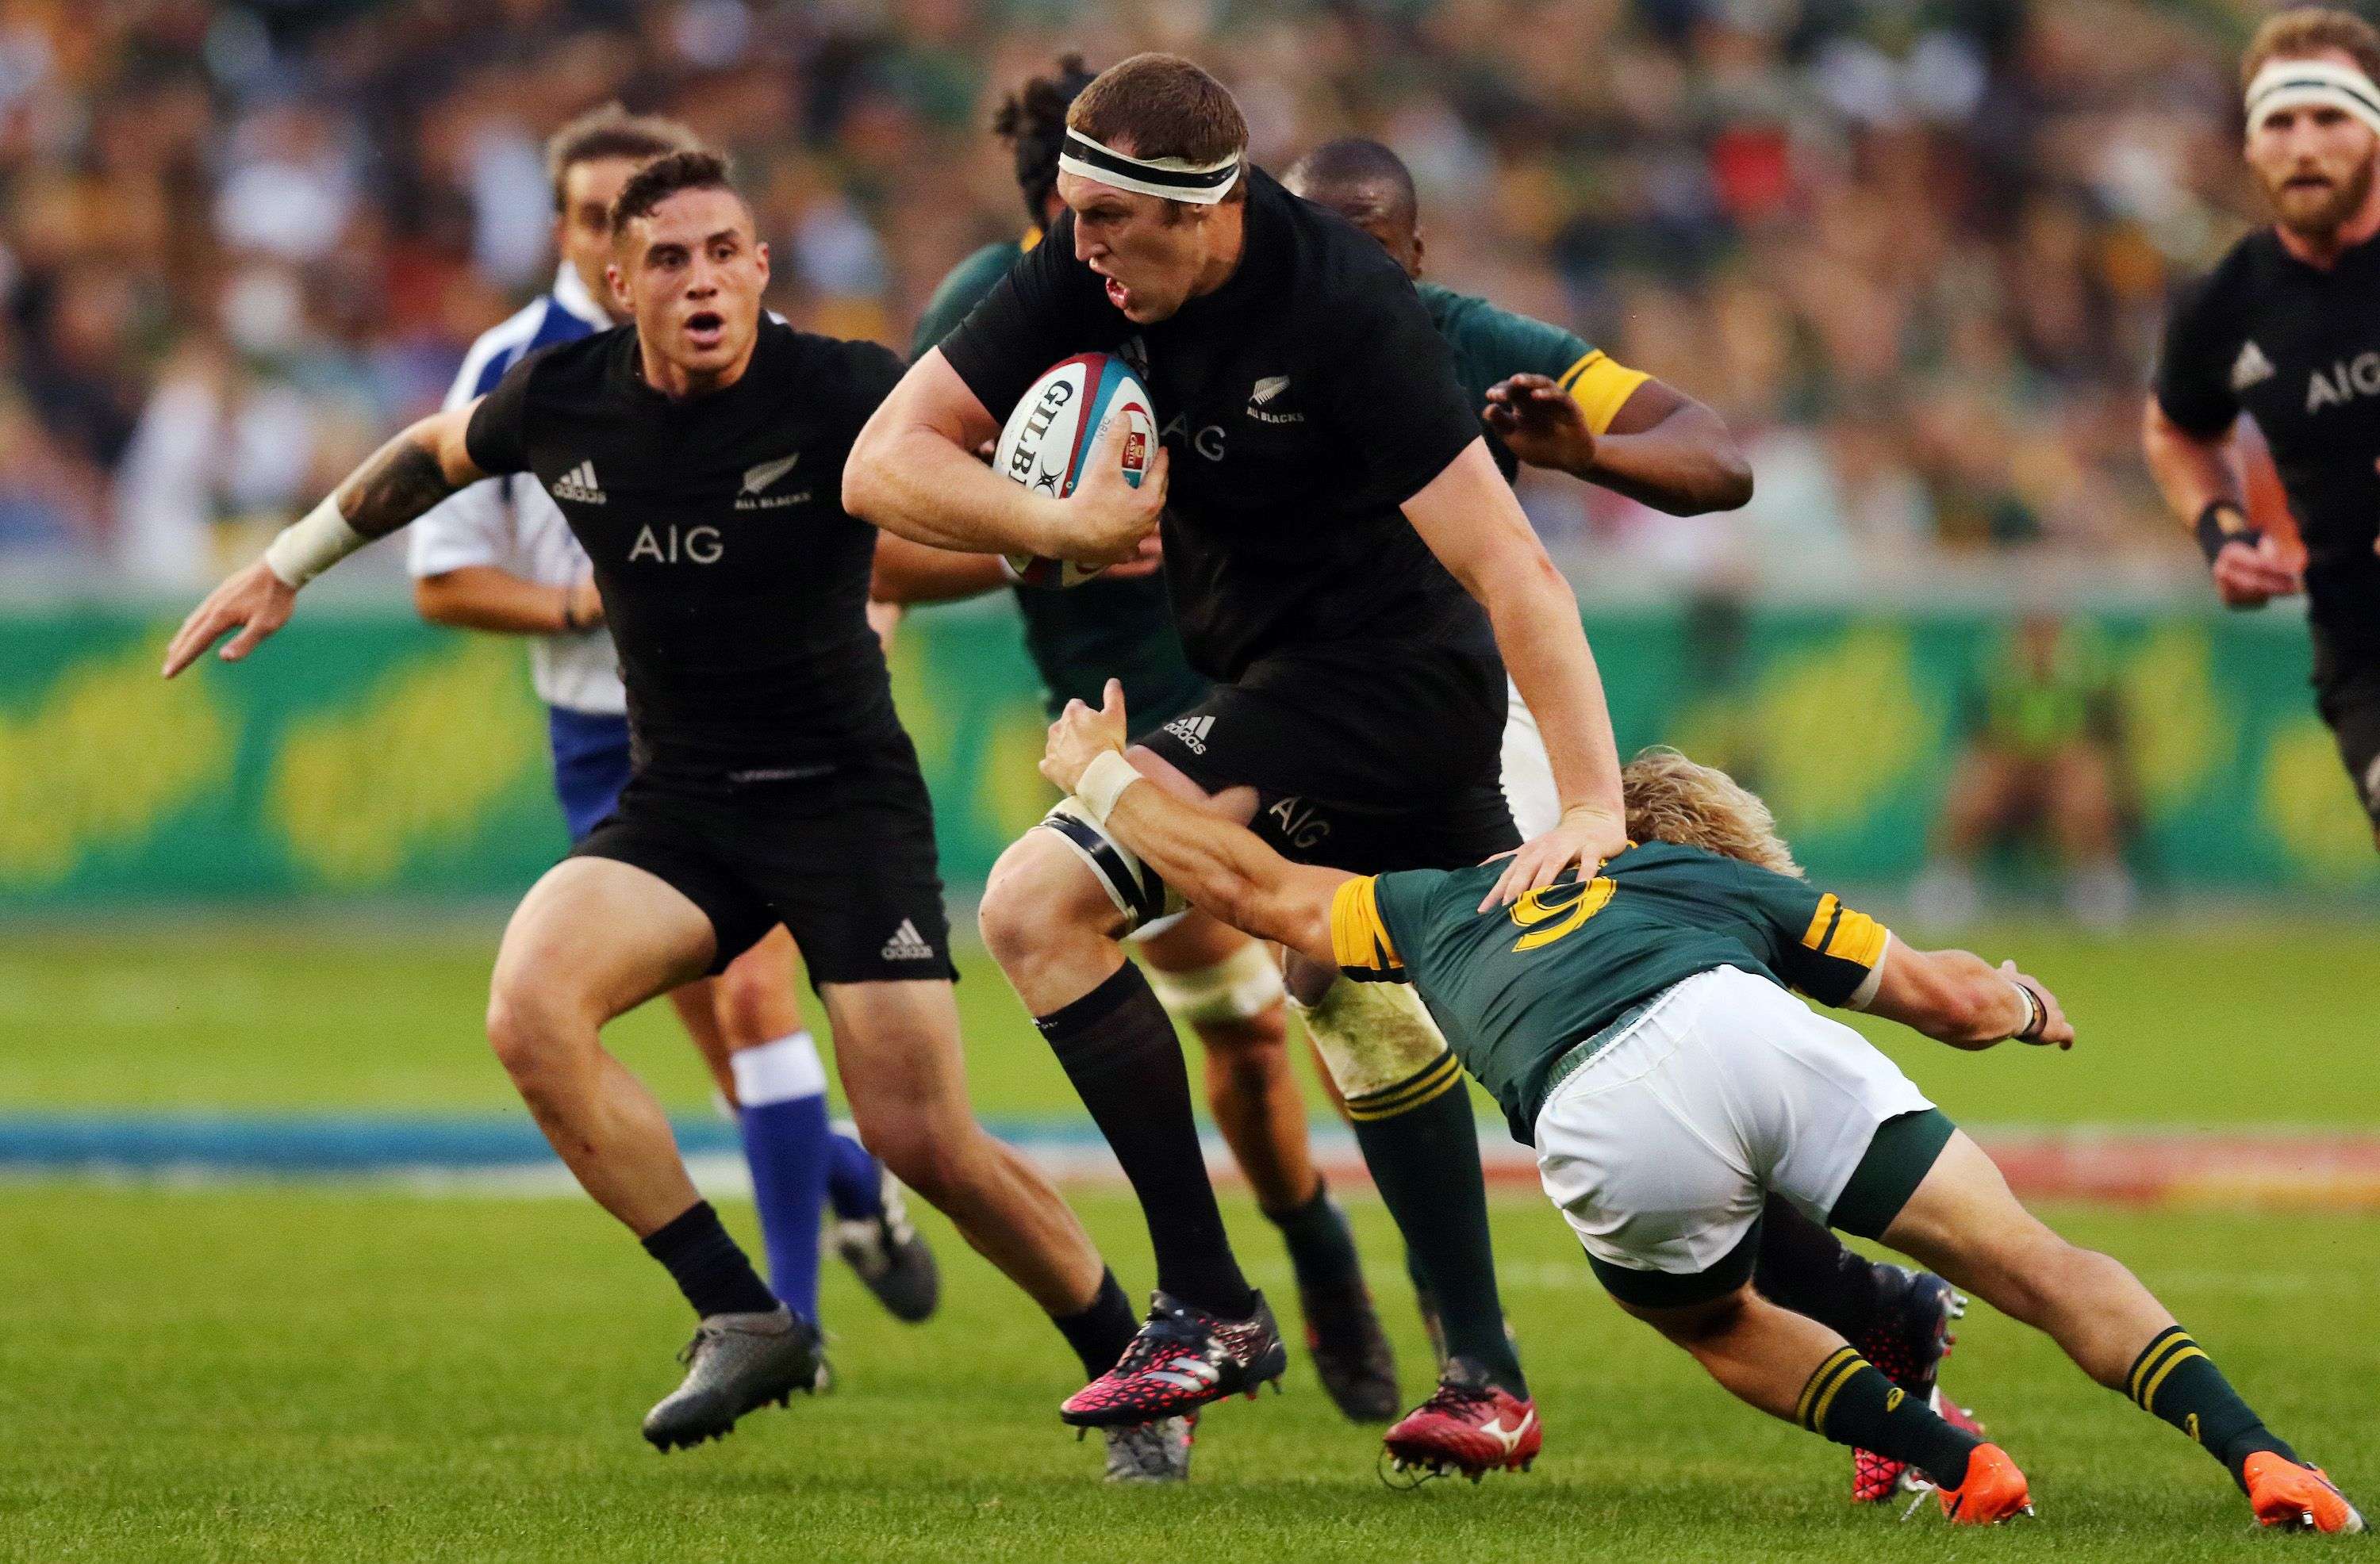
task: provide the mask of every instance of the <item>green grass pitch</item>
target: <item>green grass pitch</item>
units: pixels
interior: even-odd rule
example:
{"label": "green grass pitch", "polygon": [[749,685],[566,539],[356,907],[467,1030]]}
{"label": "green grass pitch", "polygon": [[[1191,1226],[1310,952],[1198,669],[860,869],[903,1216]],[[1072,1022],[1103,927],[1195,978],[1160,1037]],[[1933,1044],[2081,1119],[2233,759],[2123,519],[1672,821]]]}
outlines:
{"label": "green grass pitch", "polygon": [[[922,1328],[896,1326],[832,1270],[825,1308],[843,1381],[832,1396],[756,1414],[728,1441],[662,1458],[642,1445],[635,1422],[675,1376],[670,1355],[692,1323],[662,1277],[593,1208],[575,1200],[421,1199],[391,1193],[273,1190],[189,1192],[22,1184],[0,1189],[13,1279],[0,1319],[0,1559],[53,1561],[512,1560],[1128,1560],[1972,1559],[2198,1560],[2331,1542],[2256,1535],[2227,1478],[2180,1436],[2079,1377],[2046,1341],[1978,1307],[1963,1324],[1946,1383],[1975,1407],[2033,1477],[2040,1519],[1985,1537],[1847,1504],[1848,1453],[1739,1406],[1597,1292],[1557,1218],[1534,1199],[1499,1203],[1510,1303],[1548,1427],[1547,1452],[1533,1473],[1391,1494],[1373,1475],[1374,1433],[1339,1422],[1296,1354],[1284,1395],[1226,1403],[1205,1420],[1186,1490],[1107,1490],[1054,1412],[1075,1382],[1071,1358],[1025,1302],[932,1222],[950,1276],[944,1314]],[[2371,1423],[2374,1229],[2361,1218],[2058,1213],[2070,1233],[2129,1257],[2280,1430],[2368,1499],[2380,1477],[2380,1436]],[[1426,1361],[1383,1213],[1367,1200],[1356,1211],[1411,1392]],[[1148,1262],[1127,1201],[1103,1193],[1078,1203],[1125,1276],[1145,1283]],[[1286,1263],[1248,1206],[1229,1211],[1261,1282],[1287,1300]]]}
{"label": "green grass pitch", "polygon": [[[1439,1560],[1892,1558],[2227,1559],[2328,1543],[2257,1535],[2223,1475],[2183,1438],[2077,1376],[2046,1342],[1977,1306],[1948,1376],[2033,1476],[2041,1519],[1984,1537],[1848,1506],[1848,1455],[1736,1405],[1598,1293],[1559,1218],[1532,1194],[1497,1197],[1505,1286],[1549,1431],[1535,1473],[1392,1495],[1373,1475],[1374,1434],[1338,1421],[1294,1349],[1288,1393],[1210,1414],[1187,1490],[1109,1492],[1053,1412],[1076,1378],[1070,1356],[1028,1306],[929,1218],[950,1277],[944,1315],[921,1329],[893,1325],[831,1267],[825,1312],[843,1383],[831,1398],[759,1414],[727,1443],[662,1459],[636,1437],[637,1418],[673,1384],[687,1312],[630,1240],[583,1200],[419,1197],[368,1187],[166,1188],[0,1182],[0,1560]],[[0,936],[0,1109],[517,1109],[478,1030],[495,925],[304,929],[192,920]],[[2275,919],[2090,940],[2053,927],[1978,931],[1977,949],[2018,955],[2060,987],[2084,1034],[2074,1054],[1893,1048],[1953,1114],[1973,1122],[2371,1127],[2380,1121],[2369,994],[2371,927]],[[2367,1502],[2380,1493],[2380,1436],[2371,1422],[2380,1225],[2372,1216],[2074,1208],[2051,1218],[2134,1264],[2275,1425]],[[999,977],[975,957],[961,988],[978,1102],[992,1116],[1072,1116],[1072,1097]],[[699,1112],[708,1085],[659,1007],[617,1024],[611,1041],[676,1109]],[[1352,1203],[1412,1396],[1426,1360],[1385,1214],[1361,1196]],[[1148,1248],[1127,1198],[1088,1190],[1073,1195],[1130,1288],[1148,1283]],[[1286,1261],[1243,1198],[1228,1208],[1256,1277],[1292,1314]]]}
{"label": "green grass pitch", "polygon": [[[517,1109],[482,1039],[485,985],[501,921],[394,927],[352,915],[329,931],[283,923],[254,927],[199,914],[187,920],[72,932],[0,934],[0,1109]],[[1976,1123],[2268,1124],[2364,1128],[2380,1122],[2380,1071],[2374,1064],[2373,926],[2350,920],[2277,919],[2146,926],[2121,938],[2094,939],[2056,925],[1978,929],[1968,938],[1994,960],[2011,954],[2058,989],[2082,1035],[2073,1053],[2009,1048],[1970,1056],[1862,1022],[1957,1119]],[[988,1117],[1078,1116],[1078,1103],[999,973],[979,952],[962,950],[960,996],[975,1101]],[[613,1024],[607,1040],[675,1109],[699,1110],[710,1087],[665,1006],[654,1004]]]}

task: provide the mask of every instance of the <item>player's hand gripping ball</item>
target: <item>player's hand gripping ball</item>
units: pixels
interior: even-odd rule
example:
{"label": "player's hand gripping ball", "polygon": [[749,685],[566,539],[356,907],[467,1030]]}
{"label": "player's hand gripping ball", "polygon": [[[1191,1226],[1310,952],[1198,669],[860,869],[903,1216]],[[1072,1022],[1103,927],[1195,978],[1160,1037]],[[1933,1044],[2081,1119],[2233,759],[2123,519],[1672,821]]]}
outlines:
{"label": "player's hand gripping ball", "polygon": [[[1123,419],[1121,461],[1125,479],[1136,489],[1156,455],[1156,429],[1146,388],[1119,357],[1095,351],[1063,359],[1045,372],[1017,403],[993,449],[993,466],[1011,479],[1041,493],[1062,499],[1074,491],[1097,444],[1101,428],[1111,418]],[[1010,567],[1026,585],[1045,588],[1073,587],[1098,575],[1104,566],[1013,552],[1005,557]]]}

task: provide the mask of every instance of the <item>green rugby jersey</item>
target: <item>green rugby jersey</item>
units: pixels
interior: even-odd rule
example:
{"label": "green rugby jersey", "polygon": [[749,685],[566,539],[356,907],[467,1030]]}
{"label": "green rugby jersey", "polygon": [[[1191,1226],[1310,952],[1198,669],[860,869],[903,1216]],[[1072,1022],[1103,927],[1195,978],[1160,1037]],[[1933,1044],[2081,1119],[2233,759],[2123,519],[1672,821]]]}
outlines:
{"label": "green rugby jersey", "polygon": [[1888,936],[1883,927],[1801,879],[1706,851],[1656,842],[1627,849],[1585,880],[1575,872],[1505,909],[1475,910],[1504,867],[1497,862],[1463,869],[1403,871],[1352,879],[1339,889],[1332,908],[1333,954],[1344,974],[1358,980],[1414,982],[1464,1067],[1498,1098],[1516,1139],[1530,1145],[1548,1075],[1562,1055],[1640,1002],[1700,972],[1733,965],[1838,1006],[1857,996],[1883,958]]}
{"label": "green rugby jersey", "polygon": [[[1160,727],[1204,698],[1209,684],[1191,667],[1174,625],[1162,572],[1133,579],[1097,578],[1065,590],[1015,587],[1027,650],[1043,680],[1048,709],[1054,716],[1073,697],[1099,708],[1108,677],[1121,678],[1135,729],[1143,733]],[[1037,229],[1023,239],[986,246],[963,260],[938,285],[913,334],[912,361],[938,344],[1041,237]]]}
{"label": "green rugby jersey", "polygon": [[[1650,377],[1622,367],[1568,330],[1502,309],[1487,301],[1427,282],[1416,282],[1416,290],[1439,332],[1453,350],[1458,379],[1475,408],[1484,408],[1488,390],[1514,374],[1537,373],[1552,379],[1582,405],[1591,432],[1601,435],[1633,392]],[[1490,430],[1489,447],[1508,481],[1516,476],[1520,463]]]}

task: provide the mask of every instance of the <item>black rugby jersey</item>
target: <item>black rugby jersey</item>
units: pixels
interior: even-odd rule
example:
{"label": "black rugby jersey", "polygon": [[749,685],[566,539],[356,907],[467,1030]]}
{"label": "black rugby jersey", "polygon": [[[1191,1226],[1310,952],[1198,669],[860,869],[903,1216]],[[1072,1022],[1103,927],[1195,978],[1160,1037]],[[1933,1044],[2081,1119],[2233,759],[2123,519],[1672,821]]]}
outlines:
{"label": "black rugby jersey", "polygon": [[1107,300],[1102,279],[1075,257],[1071,212],[991,291],[940,348],[992,416],[1003,419],[1031,382],[1055,361],[1087,350],[1115,350],[1143,376],[1173,459],[1162,539],[1174,614],[1195,667],[1228,682],[1270,653],[1311,643],[1376,643],[1389,655],[1447,650],[1492,661],[1496,651],[1485,613],[1430,552],[1399,509],[1483,432],[1457,382],[1450,353],[1401,267],[1368,236],[1250,168],[1242,261],[1227,283],[1157,324],[1135,325]]}
{"label": "black rugby jersey", "polygon": [[489,474],[530,471],[554,499],[589,557],[621,661],[638,775],[662,781],[718,784],[825,775],[842,758],[901,735],[880,646],[864,617],[876,530],[841,508],[842,469],[858,430],[903,373],[900,359],[882,346],[811,335],[764,317],[751,363],[736,383],[712,394],[674,401],[644,382],[634,327],[625,326],[529,356],[507,373],[473,413],[466,439],[471,460]]}
{"label": "black rugby jersey", "polygon": [[2380,651],[2380,559],[2373,550],[2380,526],[2380,239],[2350,248],[2325,272],[2291,258],[2269,225],[2242,238],[2210,274],[2181,295],[2168,321],[2155,380],[2155,396],[2167,417],[2186,430],[2210,438],[2227,431],[2241,409],[2252,415],[2265,438],[2310,553],[2306,579],[2311,617],[2334,643],[2365,652]]}

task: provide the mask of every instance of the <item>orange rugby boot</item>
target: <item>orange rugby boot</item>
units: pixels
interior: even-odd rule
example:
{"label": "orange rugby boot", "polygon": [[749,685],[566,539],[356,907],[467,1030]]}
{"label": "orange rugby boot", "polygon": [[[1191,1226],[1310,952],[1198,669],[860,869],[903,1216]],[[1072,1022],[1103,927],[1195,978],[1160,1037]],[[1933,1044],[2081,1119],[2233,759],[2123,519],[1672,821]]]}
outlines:
{"label": "orange rugby boot", "polygon": [[1983,1525],[1998,1523],[2018,1514],[2033,1514],[2027,1481],[2013,1461],[1997,1445],[1985,1442],[1971,1453],[1966,1479],[1958,1488],[1939,1487],[1936,1493],[1945,1516],[1954,1524]]}
{"label": "orange rugby boot", "polygon": [[2290,1462],[2275,1451],[2261,1451],[2248,1456],[2243,1472],[2248,1495],[2259,1525],[2332,1534],[2353,1534],[2364,1530],[2363,1518],[2319,1468]]}

